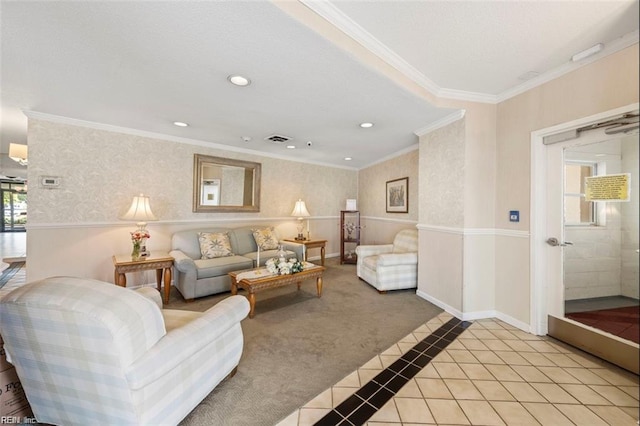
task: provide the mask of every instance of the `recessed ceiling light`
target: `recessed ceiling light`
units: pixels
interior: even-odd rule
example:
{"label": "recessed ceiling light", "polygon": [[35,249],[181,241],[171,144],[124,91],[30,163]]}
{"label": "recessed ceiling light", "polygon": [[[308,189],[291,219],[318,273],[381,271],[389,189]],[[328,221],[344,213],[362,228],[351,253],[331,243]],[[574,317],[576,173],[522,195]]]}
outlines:
{"label": "recessed ceiling light", "polygon": [[189,126],[188,123],[183,122],[175,121],[173,124],[180,127],[185,127]]}
{"label": "recessed ceiling light", "polygon": [[352,159],[352,157],[345,157],[344,160],[347,161],[351,161]]}
{"label": "recessed ceiling light", "polygon": [[287,145],[286,148],[289,149],[294,149],[297,147],[294,145]]}
{"label": "recessed ceiling light", "polygon": [[251,141],[251,137],[247,136],[243,136],[242,139],[245,142],[247,142]]}
{"label": "recessed ceiling light", "polygon": [[374,124],[369,122],[364,122],[360,124],[360,127],[363,128],[369,128],[373,127]]}
{"label": "recessed ceiling light", "polygon": [[230,75],[229,77],[228,75],[228,80],[233,84],[237,86],[247,86],[251,83],[250,79],[247,78],[240,75]]}

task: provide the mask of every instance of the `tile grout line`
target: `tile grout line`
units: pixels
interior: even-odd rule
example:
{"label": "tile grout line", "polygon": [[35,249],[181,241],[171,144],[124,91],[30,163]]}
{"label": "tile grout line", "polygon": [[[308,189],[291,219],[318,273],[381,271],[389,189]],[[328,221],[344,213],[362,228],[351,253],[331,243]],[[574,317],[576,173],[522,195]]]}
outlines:
{"label": "tile grout line", "polygon": [[440,353],[460,335],[471,323],[466,321],[462,321],[454,317],[445,323],[402,355],[394,362],[379,373],[372,379],[315,423],[316,426],[357,425],[362,424],[371,417],[379,410],[410,380],[424,368]]}

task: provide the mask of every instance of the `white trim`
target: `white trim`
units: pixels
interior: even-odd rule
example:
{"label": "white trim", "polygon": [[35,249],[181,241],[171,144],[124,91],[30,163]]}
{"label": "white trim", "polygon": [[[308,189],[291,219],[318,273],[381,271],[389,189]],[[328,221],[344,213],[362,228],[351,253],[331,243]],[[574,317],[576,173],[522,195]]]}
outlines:
{"label": "white trim", "polygon": [[463,118],[467,112],[464,108],[446,116],[441,119],[434,122],[425,127],[416,130],[414,133],[419,137],[423,136],[436,130],[459,120]]}
{"label": "white trim", "polygon": [[398,223],[417,224],[417,221],[413,220],[405,219],[387,218],[383,217],[367,216],[362,216],[361,219],[365,219],[375,221]]}
{"label": "white trim", "polygon": [[[265,222],[285,222],[293,220],[291,216],[283,217],[269,217],[265,218],[247,217],[206,218],[200,219],[168,220],[153,221],[147,223],[147,228],[153,228],[160,225],[196,225],[209,224],[215,227],[217,223],[234,222],[248,222],[252,223]],[[131,227],[134,223],[131,221],[119,221],[117,222],[93,222],[71,223],[38,223],[25,225],[27,230],[50,229],[89,228]],[[318,216],[316,217],[309,217],[308,220],[338,220],[340,216]]]}
{"label": "white trim", "polygon": [[546,165],[546,147],[543,142],[544,137],[567,131],[639,109],[640,103],[634,103],[629,105],[531,132],[530,210],[531,223],[530,228],[530,315],[531,333],[539,335],[547,334],[547,316],[548,310],[546,273],[547,267],[544,239],[546,239],[547,221],[546,182],[544,178],[547,174]]}
{"label": "white trim", "polygon": [[433,304],[450,314],[464,321],[471,321],[490,318],[495,318],[530,334],[530,325],[525,323],[499,311],[492,310],[463,313],[447,304],[417,289],[416,295]]}
{"label": "white trim", "polygon": [[387,156],[381,158],[358,169],[359,171],[364,169],[384,162],[405,154],[419,149],[419,143],[415,144],[401,150],[395,152]]}
{"label": "white trim", "polygon": [[424,299],[442,309],[448,313],[462,320],[463,313],[458,310],[447,304],[427,294],[420,290],[416,290],[416,295]]}
{"label": "white trim", "polygon": [[381,59],[388,64],[402,73],[434,95],[440,91],[440,87],[415,68],[377,39],[331,3],[328,1],[298,0],[304,5],[350,37],[359,43],[366,49]]}
{"label": "white trim", "polygon": [[505,91],[499,94],[496,98],[497,103],[502,102],[525,92],[562,76],[586,65],[594,62],[628,47],[639,42],[639,30],[634,31],[606,44],[604,50],[597,54],[580,61],[576,62],[569,61],[558,67],[511,89]]}
{"label": "white trim", "polygon": [[606,43],[603,51],[578,62],[567,61],[560,66],[512,88],[506,90],[498,94],[491,94],[446,88],[442,88],[369,33],[340,10],[328,1],[298,0],[303,4],[360,44],[365,48],[404,75],[437,97],[442,98],[492,104],[497,104],[555,79],[593,62],[594,62],[639,42],[639,31],[636,30],[617,39]]}
{"label": "white trim", "polygon": [[449,227],[419,224],[416,227],[421,230],[426,230],[438,232],[455,234],[467,236],[502,236],[520,238],[529,238],[530,236],[529,232],[525,231],[490,228],[467,228]]}
{"label": "white trim", "polygon": [[358,168],[337,165],[317,161],[305,160],[296,157],[276,154],[244,148],[236,147],[215,142],[199,140],[158,133],[89,121],[27,110],[22,111],[30,119],[36,119],[56,123],[113,132],[121,133],[130,135],[156,139],[197,146],[264,157],[273,158],[301,163],[311,164],[340,169],[358,171]]}

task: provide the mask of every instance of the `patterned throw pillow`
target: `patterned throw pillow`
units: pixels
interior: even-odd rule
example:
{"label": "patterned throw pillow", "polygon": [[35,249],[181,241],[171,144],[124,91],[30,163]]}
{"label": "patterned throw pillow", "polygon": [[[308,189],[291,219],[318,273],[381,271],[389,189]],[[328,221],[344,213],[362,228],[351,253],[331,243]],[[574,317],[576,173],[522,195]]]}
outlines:
{"label": "patterned throw pillow", "polygon": [[205,233],[199,232],[198,237],[202,256],[201,259],[209,259],[228,256],[232,256],[233,254],[228,233]]}
{"label": "patterned throw pillow", "polygon": [[279,244],[278,240],[275,235],[273,226],[261,229],[252,229],[253,236],[256,243],[261,250],[272,250],[277,249]]}

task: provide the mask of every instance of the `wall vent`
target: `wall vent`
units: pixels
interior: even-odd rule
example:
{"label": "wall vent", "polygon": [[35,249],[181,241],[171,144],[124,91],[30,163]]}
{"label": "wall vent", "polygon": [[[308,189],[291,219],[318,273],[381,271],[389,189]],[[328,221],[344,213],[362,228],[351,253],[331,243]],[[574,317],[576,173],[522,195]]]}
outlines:
{"label": "wall vent", "polygon": [[276,143],[283,143],[291,140],[292,138],[287,136],[275,134],[274,134],[265,138],[266,141],[268,141]]}

